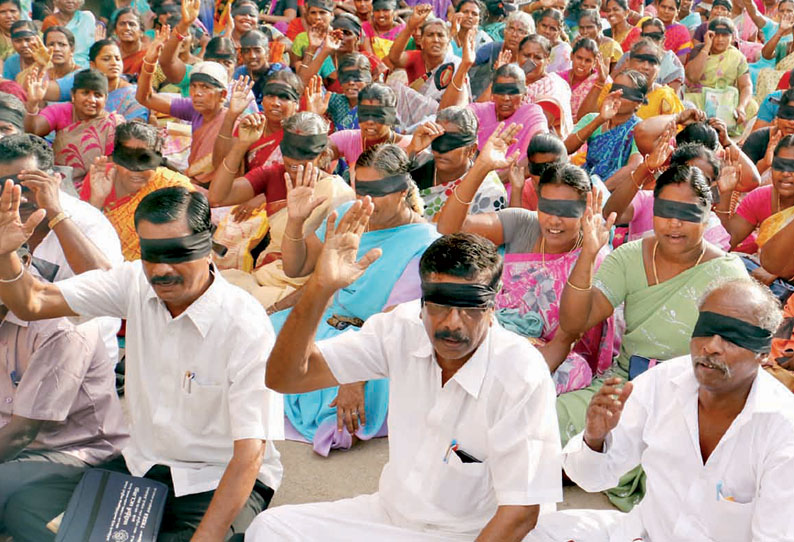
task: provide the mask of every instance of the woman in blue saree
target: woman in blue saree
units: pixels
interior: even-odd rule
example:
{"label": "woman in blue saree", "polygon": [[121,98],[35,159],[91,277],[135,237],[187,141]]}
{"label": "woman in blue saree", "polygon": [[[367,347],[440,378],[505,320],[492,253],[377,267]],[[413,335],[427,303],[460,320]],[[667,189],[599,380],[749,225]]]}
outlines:
{"label": "woman in blue saree", "polygon": [[642,104],[647,103],[648,84],[645,76],[635,70],[628,70],[615,77],[610,93],[604,101],[598,113],[589,113],[581,118],[565,141],[565,145],[569,155],[577,152],[583,145],[587,145],[586,157],[583,167],[590,175],[596,175],[604,182],[619,169],[629,164],[633,155],[638,164],[642,160],[634,140],[634,129],[641,119],[635,114]]}
{"label": "woman in blue saree", "polygon": [[[382,254],[356,282],[337,293],[325,313],[316,335],[317,341],[344,332],[353,332],[370,316],[392,305],[419,297],[418,259],[430,243],[439,236],[434,226],[424,220],[418,190],[409,174],[410,162],[405,152],[397,145],[385,144],[366,149],[356,163],[354,185],[358,198],[371,197],[375,208],[369,222],[368,230],[362,236],[358,254],[362,255],[374,248],[382,248]],[[293,427],[306,439],[313,442],[315,451],[325,456],[333,448],[349,448],[353,441],[348,426],[360,440],[385,434],[385,423],[388,409],[388,381],[378,380],[301,394],[285,395],[285,412]],[[282,243],[283,270],[289,276],[305,276],[313,271],[325,237],[325,224],[314,233],[304,234],[303,223],[322,200],[313,196],[313,187],[319,175],[317,169],[307,166],[306,171],[299,169],[294,183],[290,178],[287,183],[287,203],[288,219]],[[289,310],[272,314],[271,320],[277,333],[283,325]],[[353,203],[349,201],[337,210],[338,217],[343,216]]]}

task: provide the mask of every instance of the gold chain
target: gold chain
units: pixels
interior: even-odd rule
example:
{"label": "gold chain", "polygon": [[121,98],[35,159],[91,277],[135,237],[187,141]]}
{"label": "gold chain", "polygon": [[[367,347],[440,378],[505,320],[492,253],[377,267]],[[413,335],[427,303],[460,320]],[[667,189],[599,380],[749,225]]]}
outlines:
{"label": "gold chain", "polygon": [[[652,266],[654,277],[655,284],[653,285],[658,285],[659,283],[656,264],[656,254],[658,246],[658,240],[656,240],[654,246],[652,256]],[[697,261],[692,267],[693,268],[700,264],[704,256],[706,251],[706,247],[704,246]]]}

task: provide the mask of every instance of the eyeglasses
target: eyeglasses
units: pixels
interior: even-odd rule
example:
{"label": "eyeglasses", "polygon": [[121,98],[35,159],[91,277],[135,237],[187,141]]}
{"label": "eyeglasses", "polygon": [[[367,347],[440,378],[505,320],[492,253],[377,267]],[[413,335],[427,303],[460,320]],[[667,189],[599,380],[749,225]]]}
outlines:
{"label": "eyeglasses", "polygon": [[464,321],[471,322],[476,322],[482,319],[483,316],[489,308],[485,307],[459,307],[448,305],[444,305],[423,301],[423,305],[427,312],[432,317],[445,317],[453,310],[457,310],[459,315]]}

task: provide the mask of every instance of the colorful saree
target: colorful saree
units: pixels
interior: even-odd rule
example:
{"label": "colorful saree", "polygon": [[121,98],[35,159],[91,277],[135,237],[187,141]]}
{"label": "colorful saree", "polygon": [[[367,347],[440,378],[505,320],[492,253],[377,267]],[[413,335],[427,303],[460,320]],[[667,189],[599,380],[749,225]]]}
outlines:
{"label": "colorful saree", "polygon": [[113,111],[121,115],[128,121],[139,120],[145,123],[148,122],[149,114],[149,110],[140,104],[135,98],[137,89],[137,85],[131,85],[119,88],[108,93],[105,109],[108,111]]}
{"label": "colorful saree", "polygon": [[143,60],[146,54],[146,48],[142,48],[142,49],[132,54],[122,58],[123,66],[123,73],[132,77],[137,81],[138,76],[141,72],[143,67]]}
{"label": "colorful saree", "polygon": [[[571,84],[571,74],[572,70],[567,70],[559,75],[569,84],[571,95],[571,114],[576,121],[579,117],[579,110],[583,102],[598,81],[598,74],[594,72],[584,80],[575,85]],[[611,84],[611,80],[608,76],[607,84]]]}
{"label": "colorful saree", "polygon": [[[425,223],[415,223],[389,229],[363,233],[358,253],[360,257],[373,248],[384,247],[383,255],[371,265],[363,275],[350,286],[337,292],[331,304],[323,314],[315,339],[320,340],[353,330],[341,331],[327,324],[327,320],[336,314],[364,320],[383,309],[392,289],[410,262],[420,256],[424,251],[439,235],[434,225]],[[326,456],[330,448],[342,446],[336,426],[336,409],[328,406],[337,395],[337,387],[307,393],[285,395],[285,413],[296,430],[306,439],[314,442],[316,452]],[[365,390],[365,402],[367,425],[359,429],[357,436],[363,439],[371,438],[380,432],[386,419],[388,408],[388,381],[384,379],[367,382]],[[290,311],[286,310],[271,315],[271,320],[276,331],[281,329]],[[352,203],[348,203],[338,209],[340,217],[349,209]],[[318,238],[325,239],[325,225],[317,231]]]}
{"label": "colorful saree", "polygon": [[84,178],[95,158],[110,155],[113,151],[116,126],[126,121],[120,114],[103,112],[98,117],[90,120],[82,121],[76,120],[74,112],[72,112],[72,124],[63,129],[57,130],[53,146],[56,164],[72,167],[75,188],[79,191]]}
{"label": "colorful saree", "polygon": [[157,169],[154,177],[145,185],[135,193],[111,202],[106,202],[103,210],[105,215],[114,227],[121,241],[123,257],[127,261],[132,261],[140,259],[140,247],[139,240],[134,223],[134,214],[141,200],[150,193],[162,188],[177,186],[185,187],[189,190],[194,190],[193,185],[186,176],[162,167]]}
{"label": "colorful saree", "polygon": [[192,137],[190,154],[188,158],[188,167],[185,173],[197,184],[204,187],[208,186],[213,177],[215,169],[212,163],[212,153],[214,144],[226,114],[225,107],[222,112],[218,114],[208,122],[206,121],[197,129],[192,132]]}
{"label": "colorful saree", "polygon": [[756,241],[759,248],[762,248],[765,243],[778,232],[784,228],[794,220],[794,206],[788,208],[773,214],[767,218],[761,223]]}
{"label": "colorful saree", "polygon": [[[474,214],[497,211],[507,207],[508,195],[504,185],[495,171],[491,171],[486,177],[475,195],[473,202],[469,208],[469,213]],[[419,194],[424,203],[424,216],[428,221],[436,223],[439,218],[438,214],[453,191],[462,181],[462,178],[442,184],[422,189]]]}
{"label": "colorful saree", "polygon": [[281,159],[281,154],[279,145],[283,137],[283,129],[277,132],[269,135],[264,135],[247,150],[246,157],[246,171],[250,171],[258,167],[265,167]]}
{"label": "colorful saree", "polygon": [[634,141],[633,131],[641,119],[634,114],[628,121],[607,131],[590,137],[587,141],[588,148],[584,168],[588,173],[597,175],[604,180],[610,178],[615,172],[626,164],[631,154]]}
{"label": "colorful saree", "polygon": [[[520,315],[531,313],[539,314],[543,322],[543,329],[539,338],[546,343],[553,338],[559,326],[559,301],[567,279],[582,250],[560,254],[506,254],[504,258],[503,286],[496,299],[496,309],[518,309]],[[558,395],[589,386],[595,376],[603,374],[610,367],[620,339],[616,333],[615,319],[613,315],[602,323],[590,330],[576,343],[568,356],[552,375]],[[603,261],[606,253],[600,253],[596,261],[596,267]]]}

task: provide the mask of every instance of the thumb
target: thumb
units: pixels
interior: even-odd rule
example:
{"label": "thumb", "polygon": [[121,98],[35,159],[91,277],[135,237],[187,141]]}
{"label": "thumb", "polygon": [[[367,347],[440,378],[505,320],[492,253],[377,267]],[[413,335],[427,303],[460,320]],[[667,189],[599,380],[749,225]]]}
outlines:
{"label": "thumb", "polygon": [[625,402],[631,394],[633,390],[633,382],[627,382],[624,384],[618,399],[621,403],[625,405]]}
{"label": "thumb", "polygon": [[337,398],[335,398],[329,405],[328,404],[329,408],[333,408],[337,406]]}
{"label": "thumb", "polygon": [[22,226],[23,232],[26,237],[30,237],[35,229],[43,220],[46,216],[46,211],[43,209],[39,209],[34,212]]}

